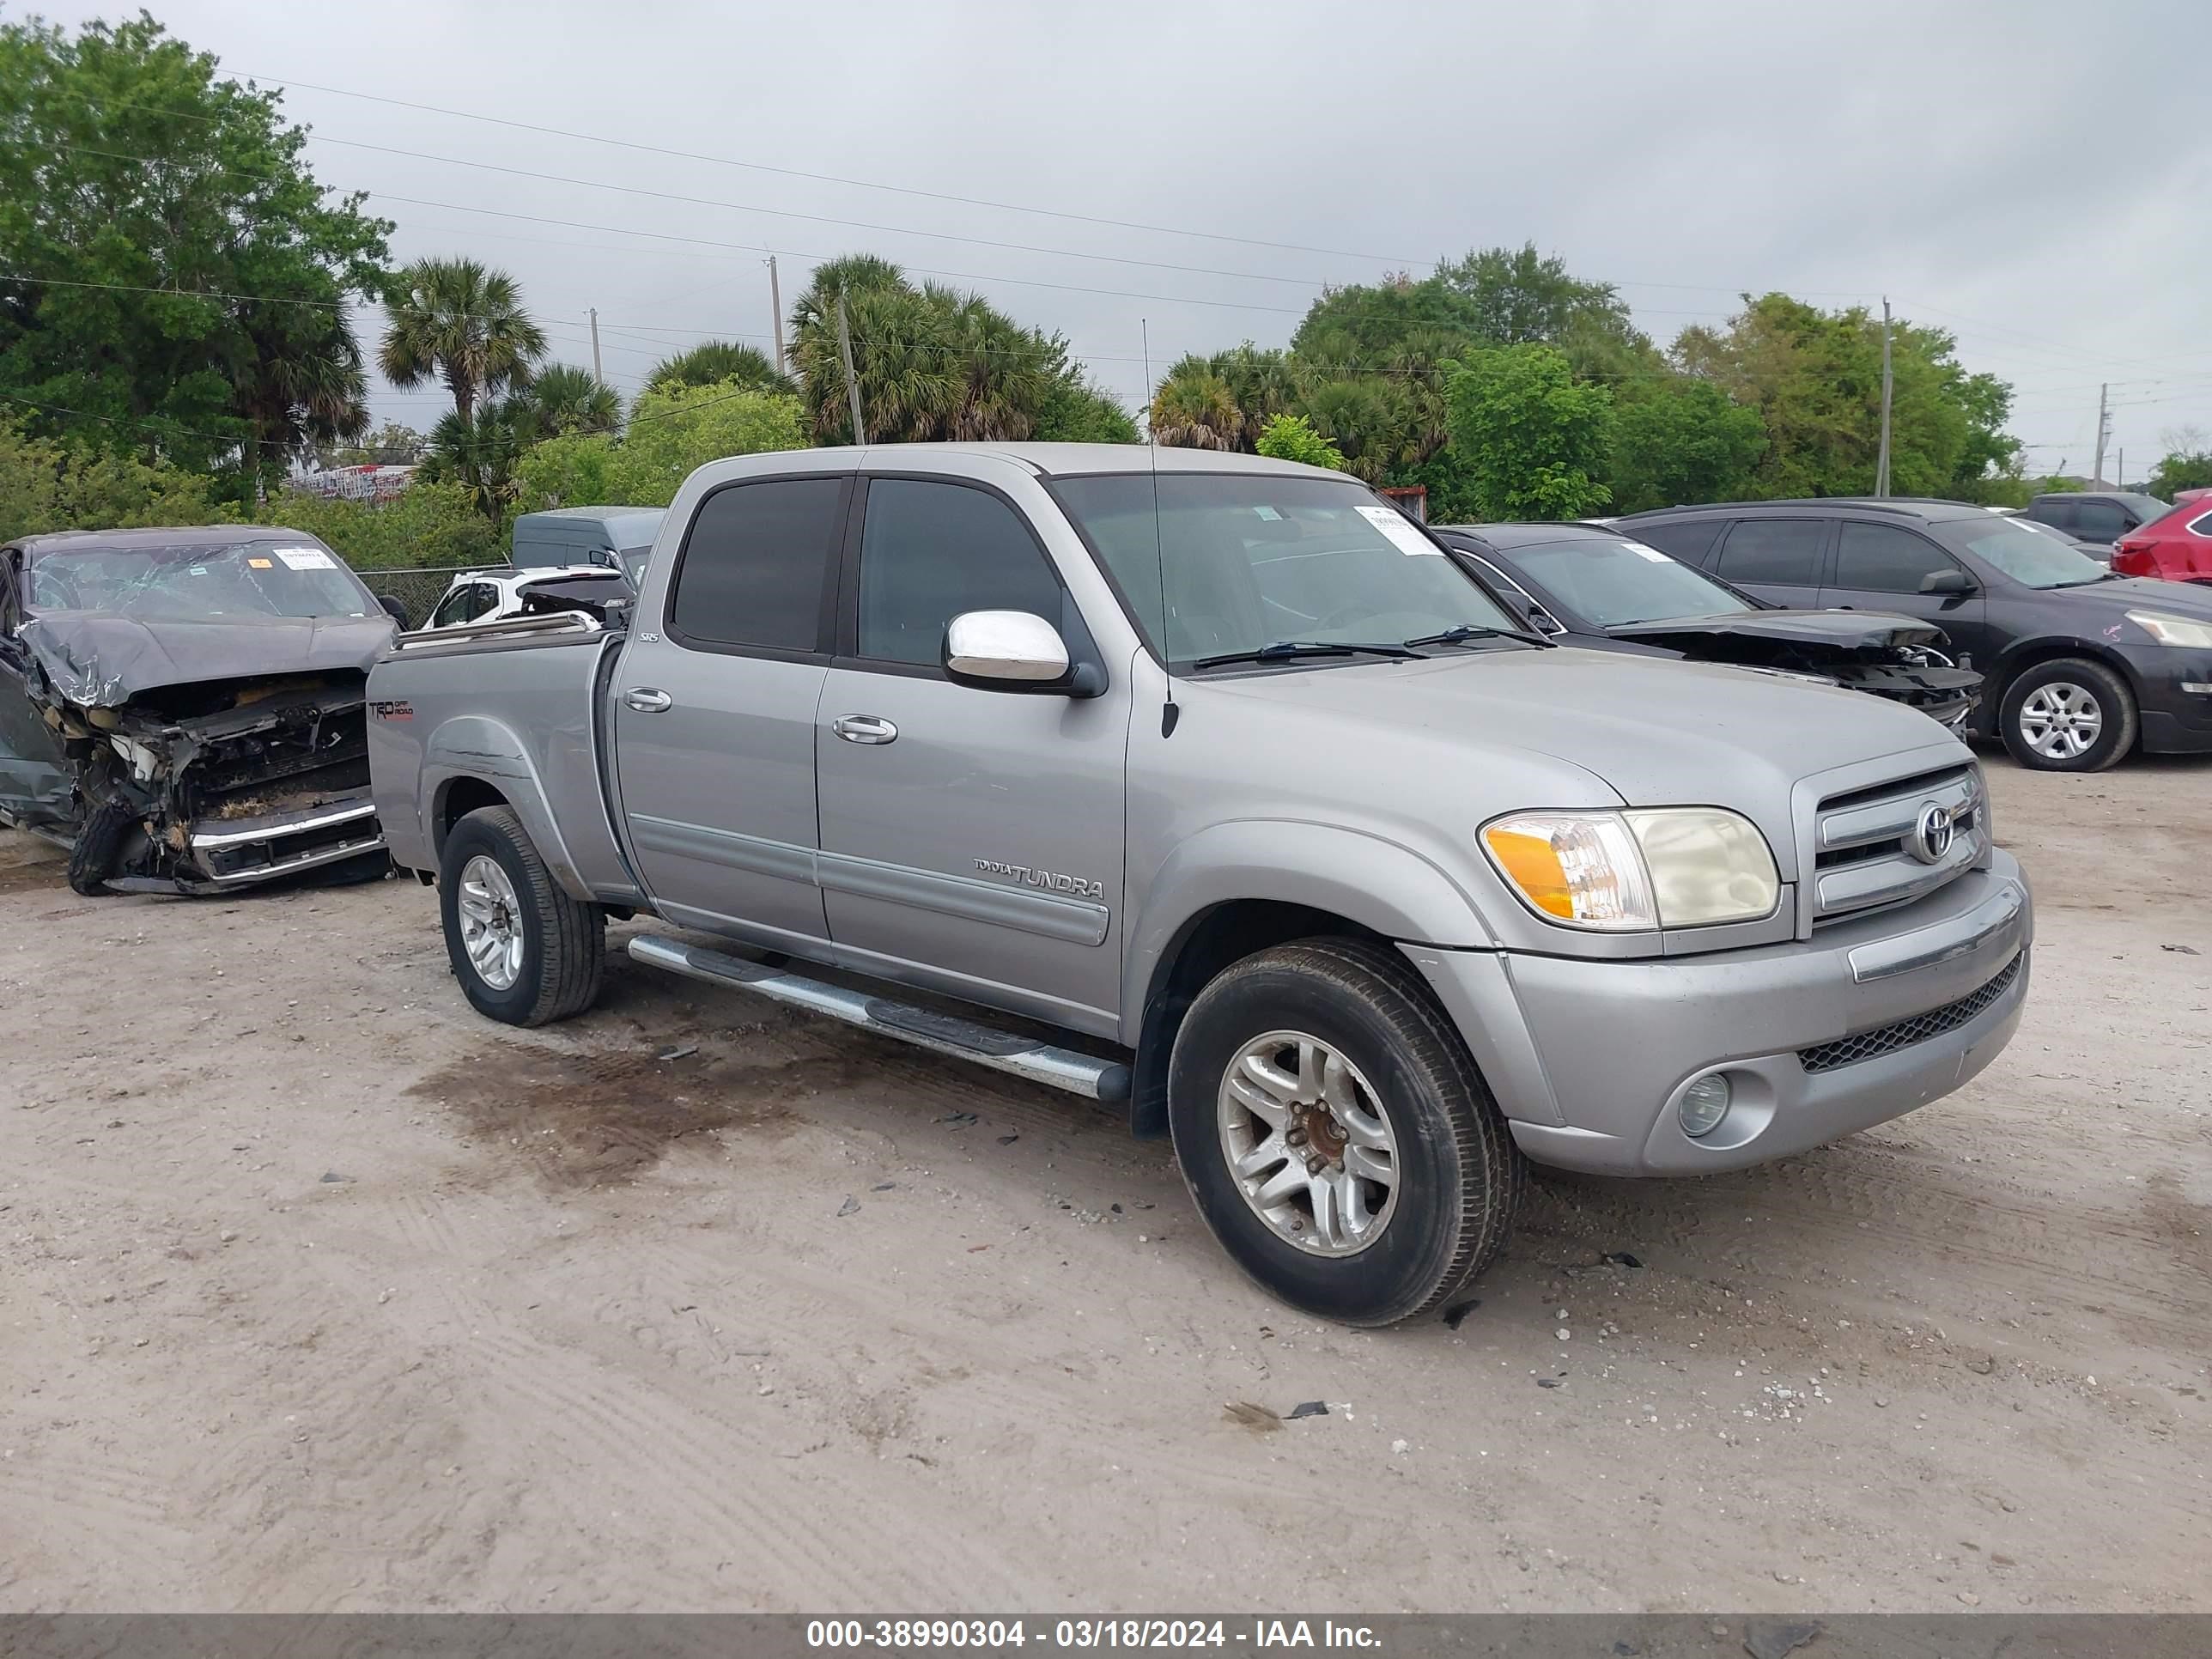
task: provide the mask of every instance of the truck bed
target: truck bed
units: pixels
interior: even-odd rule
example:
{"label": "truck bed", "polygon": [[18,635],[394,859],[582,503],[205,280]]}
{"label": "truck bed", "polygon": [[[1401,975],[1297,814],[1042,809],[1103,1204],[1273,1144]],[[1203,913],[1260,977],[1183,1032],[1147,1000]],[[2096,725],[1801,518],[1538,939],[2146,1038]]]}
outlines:
{"label": "truck bed", "polygon": [[471,809],[502,801],[515,809],[556,880],[574,896],[622,905],[642,897],[617,840],[609,811],[615,781],[605,747],[606,685],[625,634],[565,615],[514,618],[465,629],[401,635],[368,675],[368,745],[372,788],[393,860],[401,868],[434,872],[446,828]]}

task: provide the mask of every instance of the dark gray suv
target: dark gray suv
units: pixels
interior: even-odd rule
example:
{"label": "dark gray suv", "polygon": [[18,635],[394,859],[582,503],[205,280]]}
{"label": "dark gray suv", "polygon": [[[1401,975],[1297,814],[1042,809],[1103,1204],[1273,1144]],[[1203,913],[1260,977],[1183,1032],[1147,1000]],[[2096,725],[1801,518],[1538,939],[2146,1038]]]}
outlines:
{"label": "dark gray suv", "polygon": [[1971,503],[1834,498],[1686,507],[1620,519],[1620,529],[1764,599],[1793,607],[1881,610],[1925,618],[1946,630],[1956,652],[1986,677],[1973,726],[1977,735],[1998,737],[2024,767],[2081,773],[2109,767],[2138,745],[2149,753],[2212,752],[2212,594],[2188,585],[2123,577],[2053,538]]}
{"label": "dark gray suv", "polygon": [[2113,545],[2131,531],[2170,512],[2171,505],[2154,496],[2134,491],[2046,493],[2034,496],[2021,515],[2058,530],[2108,556]]}

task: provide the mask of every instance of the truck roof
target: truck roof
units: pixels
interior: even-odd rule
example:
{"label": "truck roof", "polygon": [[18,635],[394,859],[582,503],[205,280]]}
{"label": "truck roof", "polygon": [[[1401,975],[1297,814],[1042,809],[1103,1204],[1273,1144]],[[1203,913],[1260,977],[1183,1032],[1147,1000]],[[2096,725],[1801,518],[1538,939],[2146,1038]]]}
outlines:
{"label": "truck roof", "polygon": [[880,465],[901,457],[945,453],[998,457],[1024,465],[1041,477],[1064,477],[1158,471],[1161,472],[1271,473],[1329,477],[1349,477],[1324,469],[1248,453],[1162,446],[1103,443],[993,442],[869,445],[862,464]]}

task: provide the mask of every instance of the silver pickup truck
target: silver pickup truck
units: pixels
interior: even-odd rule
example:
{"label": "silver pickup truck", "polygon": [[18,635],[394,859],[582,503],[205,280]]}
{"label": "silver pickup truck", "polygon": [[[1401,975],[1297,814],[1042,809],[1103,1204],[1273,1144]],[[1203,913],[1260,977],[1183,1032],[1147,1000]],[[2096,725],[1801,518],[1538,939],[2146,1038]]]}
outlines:
{"label": "silver pickup truck", "polygon": [[1928,1103],[1973,1078],[2009,1040],[2027,990],[2032,904],[2017,863],[1996,847],[1972,753],[1921,713],[1848,691],[1741,670],[1562,648],[1532,635],[1419,526],[1345,476],[1240,455],[1136,447],[1009,445],[842,448],[727,459],[690,477],[663,526],[634,614],[599,630],[561,616],[400,638],[368,681],[373,791],[395,861],[437,881],[453,971],[479,1011],[523,1025],[577,1014],[599,988],[607,917],[655,916],[672,932],[633,934],[632,957],[1127,1106],[1137,1133],[1169,1133],[1197,1206],[1231,1256],[1271,1291],[1317,1316],[1378,1325],[1444,1306],[1501,1249],[1531,1160],[1614,1175],[1693,1175],[1795,1153]]}

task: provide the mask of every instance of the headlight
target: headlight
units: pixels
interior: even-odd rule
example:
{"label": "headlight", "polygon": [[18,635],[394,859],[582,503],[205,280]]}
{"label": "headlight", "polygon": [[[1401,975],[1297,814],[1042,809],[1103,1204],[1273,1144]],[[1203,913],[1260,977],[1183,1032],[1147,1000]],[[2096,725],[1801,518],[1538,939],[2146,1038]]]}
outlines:
{"label": "headlight", "polygon": [[1526,904],[1547,920],[1595,931],[1632,932],[1753,920],[1772,914],[1779,897],[1779,872],[1760,831],[1741,816],[1722,809],[1695,807],[1607,812],[1523,813],[1497,819],[1483,828],[1480,838],[1493,865]]}
{"label": "headlight", "polygon": [[2212,623],[2158,612],[2131,610],[2125,613],[2127,617],[2161,645],[2191,648],[2212,649]]}

